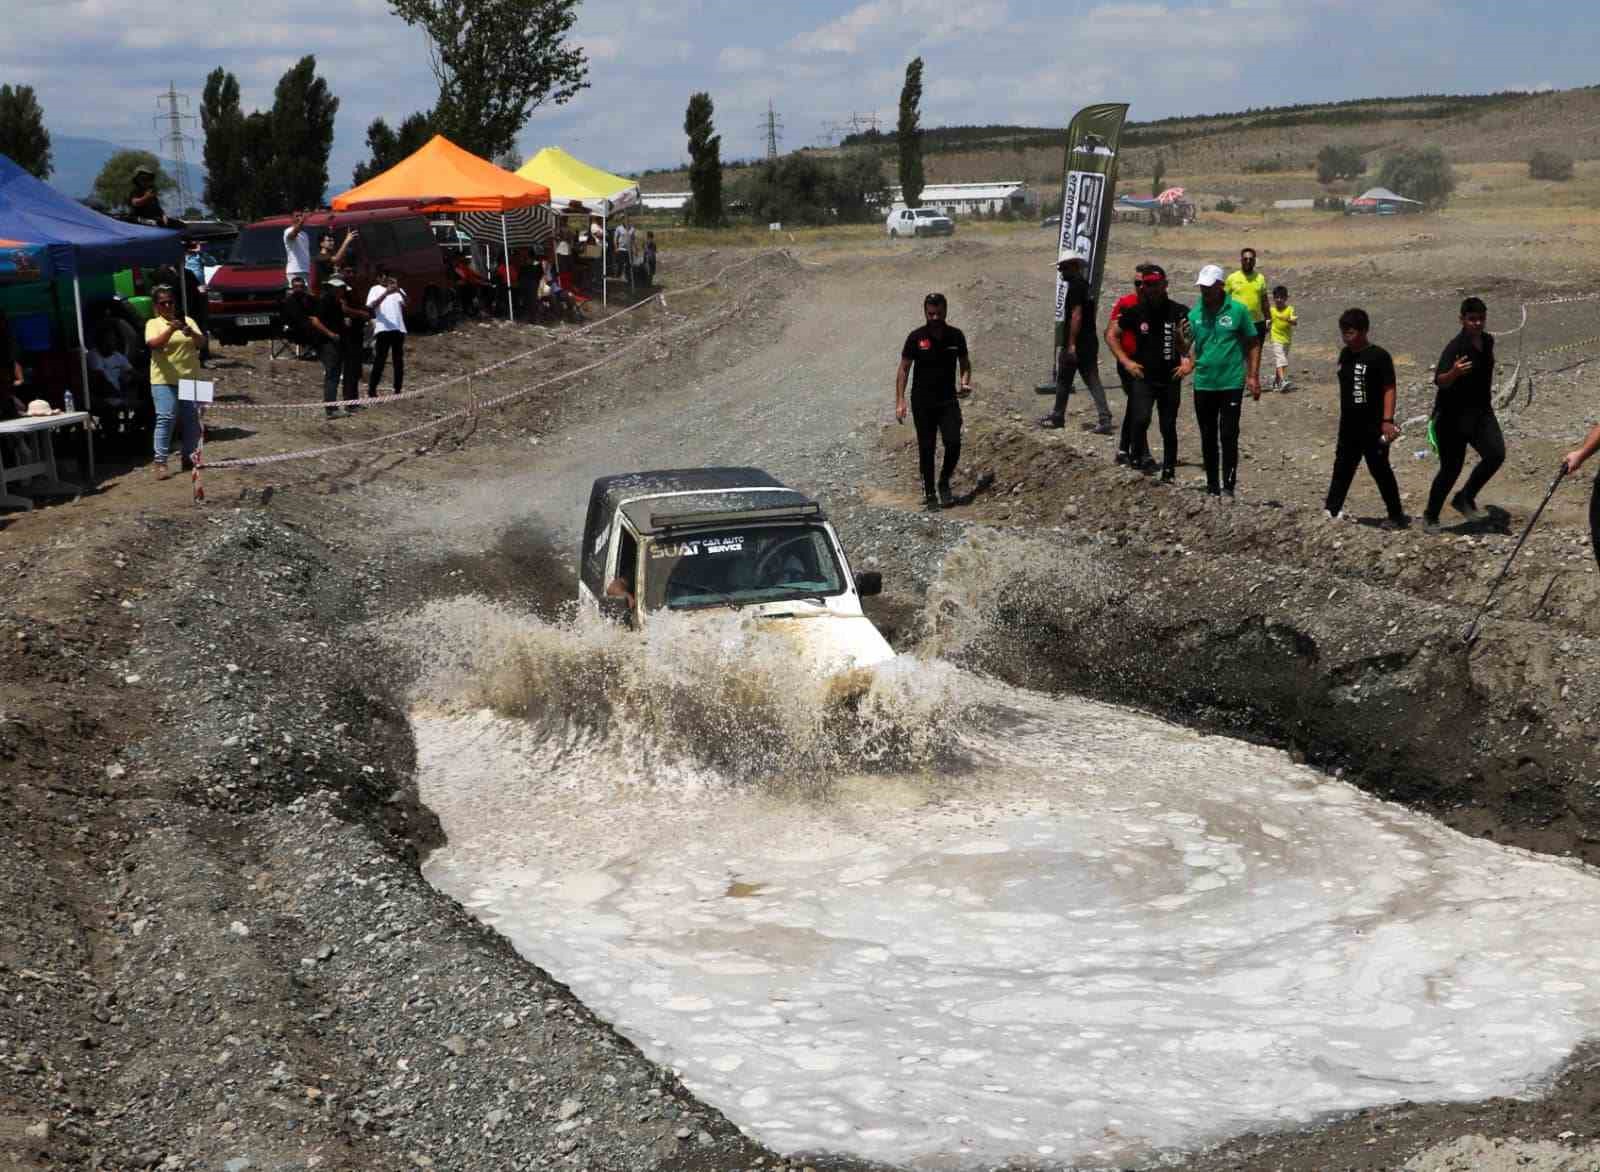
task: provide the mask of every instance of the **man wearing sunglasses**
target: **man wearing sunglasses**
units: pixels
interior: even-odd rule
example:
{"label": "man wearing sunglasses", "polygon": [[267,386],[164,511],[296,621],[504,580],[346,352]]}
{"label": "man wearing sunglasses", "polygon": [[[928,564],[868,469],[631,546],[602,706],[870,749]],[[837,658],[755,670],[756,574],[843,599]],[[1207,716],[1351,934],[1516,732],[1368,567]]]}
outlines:
{"label": "man wearing sunglasses", "polygon": [[[1104,338],[1116,359],[1132,379],[1128,408],[1130,445],[1146,434],[1153,410],[1157,413],[1163,444],[1160,484],[1174,483],[1178,444],[1177,418],[1181,395],[1181,369],[1190,345],[1189,306],[1169,299],[1167,275],[1161,265],[1149,264],[1142,275],[1138,303],[1117,315],[1107,328]],[[1136,341],[1132,352],[1125,349],[1121,338],[1126,331]]]}
{"label": "man wearing sunglasses", "polygon": [[[971,393],[971,366],[964,333],[946,322],[947,300],[943,293],[931,292],[924,299],[925,324],[909,334],[903,346],[896,377],[895,408],[897,421],[904,423],[907,413],[906,381],[914,370],[910,408],[916,431],[925,507],[934,510],[954,503],[950,481],[960,456],[962,416],[958,399]],[[940,438],[944,443],[944,454],[936,491],[934,479],[935,446]]]}
{"label": "man wearing sunglasses", "polygon": [[168,460],[175,421],[180,434],[182,467],[189,468],[200,437],[198,406],[194,401],[178,401],[178,384],[181,379],[197,379],[200,375],[200,351],[205,336],[192,319],[179,313],[173,286],[161,285],[154,288],[152,300],[155,315],[146,324],[145,341],[151,355],[150,381],[156,416],[154,435],[154,470],[157,481],[169,478]]}

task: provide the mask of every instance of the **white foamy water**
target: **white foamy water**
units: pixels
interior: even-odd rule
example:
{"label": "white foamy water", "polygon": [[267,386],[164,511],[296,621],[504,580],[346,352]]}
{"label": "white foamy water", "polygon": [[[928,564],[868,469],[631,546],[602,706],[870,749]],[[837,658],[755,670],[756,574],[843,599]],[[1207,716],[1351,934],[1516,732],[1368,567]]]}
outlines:
{"label": "white foamy water", "polygon": [[[956,689],[967,708],[925,707],[956,733],[963,762],[935,775],[840,776],[822,800],[790,800],[684,757],[645,752],[622,730],[562,732],[489,713],[414,712],[422,797],[440,815],[449,840],[425,872],[748,1132],[781,1150],[843,1150],[921,1169],[971,1168],[1006,1158],[1048,1166],[1122,1164],[1159,1149],[1193,1146],[1245,1129],[1397,1100],[1467,1099],[1525,1090],[1600,1024],[1600,882],[1591,870],[1465,837],[1267,751],[1082,700],[1041,698],[941,668],[938,689]],[[898,686],[913,712],[916,676],[901,665]]]}

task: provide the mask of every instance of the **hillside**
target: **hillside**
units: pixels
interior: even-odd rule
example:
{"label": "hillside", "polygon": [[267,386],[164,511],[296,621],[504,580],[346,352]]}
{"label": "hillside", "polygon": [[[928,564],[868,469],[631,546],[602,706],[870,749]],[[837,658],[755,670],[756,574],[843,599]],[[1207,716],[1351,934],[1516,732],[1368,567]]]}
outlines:
{"label": "hillside", "polygon": [[[1311,163],[1324,145],[1352,143],[1361,147],[1374,168],[1385,151],[1401,145],[1439,145],[1456,163],[1523,162],[1537,148],[1558,149],[1581,159],[1600,157],[1600,87],[1537,94],[1435,95],[1268,108],[1237,113],[1201,115],[1130,124],[1120,166],[1124,180],[1149,176],[1159,154],[1169,183],[1185,183],[1188,176],[1255,172],[1262,178],[1277,174],[1285,196],[1317,194]],[[930,128],[926,132],[925,164],[929,182],[964,182],[1020,178],[1046,189],[1059,183],[1064,129],[993,126]],[[686,171],[650,174],[640,181],[645,191],[686,190]],[[892,136],[881,136],[888,160],[893,158]],[[724,180],[731,183],[743,168],[728,168]],[[810,152],[827,157],[836,149]]]}

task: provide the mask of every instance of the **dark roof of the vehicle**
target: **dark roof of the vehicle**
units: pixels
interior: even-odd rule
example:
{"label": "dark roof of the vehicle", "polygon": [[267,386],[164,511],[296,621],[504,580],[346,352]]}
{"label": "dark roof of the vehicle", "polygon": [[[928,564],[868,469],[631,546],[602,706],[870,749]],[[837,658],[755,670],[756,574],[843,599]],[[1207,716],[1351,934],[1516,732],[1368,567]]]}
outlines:
{"label": "dark roof of the vehicle", "polygon": [[607,519],[626,501],[634,502],[624,510],[634,528],[643,533],[658,531],[653,518],[656,513],[687,514],[719,513],[801,506],[813,502],[805,494],[792,490],[766,472],[752,467],[714,467],[704,468],[644,471],[598,478],[593,489],[604,500],[604,514]]}
{"label": "dark roof of the vehicle", "polygon": [[[423,215],[419,208],[426,205],[426,201],[417,201],[416,206],[399,206],[341,211],[323,209],[306,212],[305,226],[315,228],[354,223],[358,225],[363,222],[397,219]],[[247,224],[245,228],[256,228],[271,227],[283,229],[290,227],[292,216],[286,213],[260,219]]]}

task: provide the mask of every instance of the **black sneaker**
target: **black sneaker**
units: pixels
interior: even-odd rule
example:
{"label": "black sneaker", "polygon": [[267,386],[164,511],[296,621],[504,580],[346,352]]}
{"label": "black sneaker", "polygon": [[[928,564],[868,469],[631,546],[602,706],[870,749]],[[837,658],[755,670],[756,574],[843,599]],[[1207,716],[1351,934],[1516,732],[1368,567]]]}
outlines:
{"label": "black sneaker", "polygon": [[930,490],[924,493],[923,503],[925,510],[934,511],[942,508],[939,496]]}
{"label": "black sneaker", "polygon": [[1229,500],[1235,499],[1236,495],[1235,488],[1231,486],[1225,486],[1222,490],[1223,497]]}
{"label": "black sneaker", "polygon": [[950,485],[948,481],[939,483],[937,499],[941,507],[950,507],[953,503],[953,494]]}
{"label": "black sneaker", "polygon": [[1098,435],[1107,435],[1114,434],[1117,429],[1111,422],[1102,422],[1094,425],[1085,424],[1083,430],[1091,434]]}
{"label": "black sneaker", "polygon": [[1387,532],[1394,532],[1409,529],[1411,522],[1411,517],[1404,515],[1386,517],[1383,521],[1379,522],[1378,529]]}
{"label": "black sneaker", "polygon": [[1131,462],[1126,452],[1118,451],[1115,456],[1114,464],[1118,466],[1128,466]]}
{"label": "black sneaker", "polygon": [[1439,518],[1424,515],[1423,522],[1424,520],[1423,528],[1425,533],[1429,535],[1437,535],[1441,533],[1441,528]]}
{"label": "black sneaker", "polygon": [[1064,419],[1053,415],[1047,415],[1038,419],[1038,426],[1047,429],[1062,429],[1064,426]]}
{"label": "black sneaker", "polygon": [[1484,511],[1477,506],[1476,502],[1465,498],[1464,493],[1458,492],[1451,499],[1451,506],[1470,521],[1478,521],[1483,519],[1486,515]]}
{"label": "black sneaker", "polygon": [[1166,485],[1175,484],[1175,470],[1171,469],[1163,469],[1160,474],[1159,483]]}

